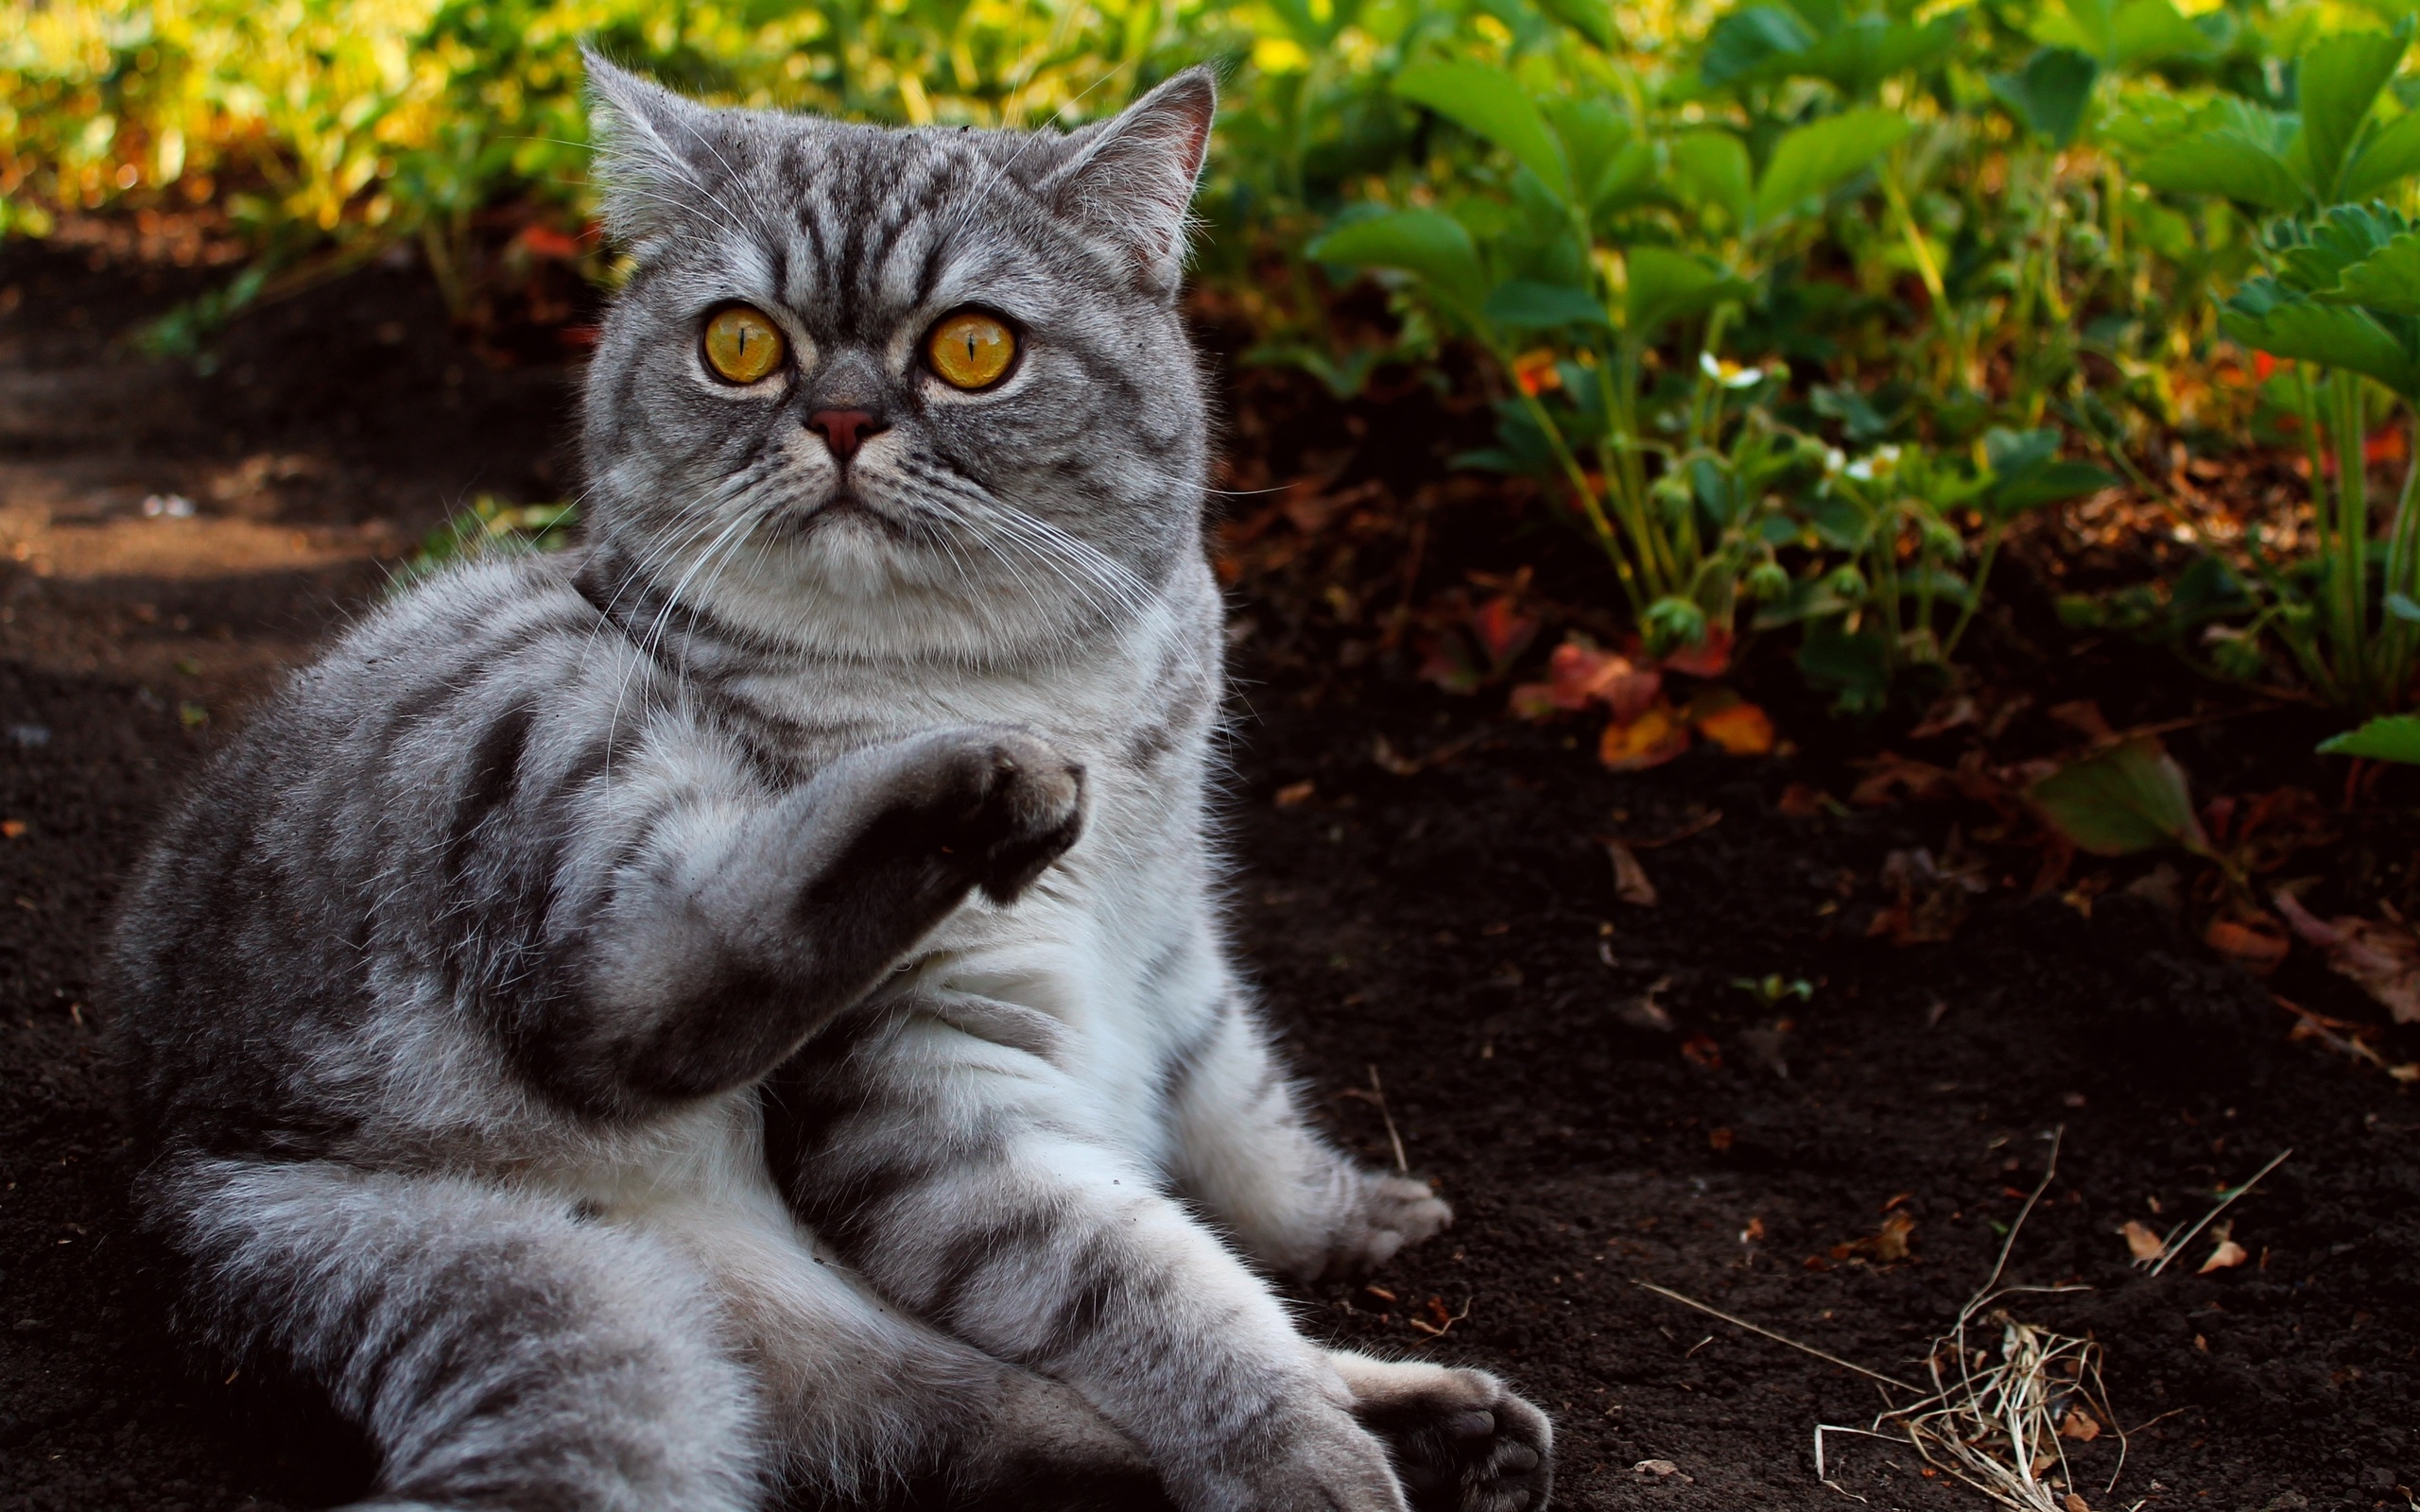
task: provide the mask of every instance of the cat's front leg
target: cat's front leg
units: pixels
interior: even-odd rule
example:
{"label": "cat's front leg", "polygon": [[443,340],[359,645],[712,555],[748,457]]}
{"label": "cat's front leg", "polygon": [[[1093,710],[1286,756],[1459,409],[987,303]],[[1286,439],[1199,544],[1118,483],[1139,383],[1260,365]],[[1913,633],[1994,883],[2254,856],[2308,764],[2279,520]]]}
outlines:
{"label": "cat's front leg", "polygon": [[1083,822],[1083,772],[1031,733],[1008,727],[964,727],[851,754],[790,793],[767,800],[711,785],[673,791],[651,808],[635,806],[609,880],[581,930],[577,999],[587,1011],[552,1037],[549,1072],[590,1087],[663,1098],[698,1097],[766,1074],[818,1027],[862,998],[975,889],[1000,902],[1011,902],[1077,840]]}
{"label": "cat's front leg", "polygon": [[937,1019],[904,1011],[898,1021],[850,1044],[815,1040],[779,1083],[787,1112],[815,1136],[785,1171],[795,1207],[894,1301],[992,1354],[1072,1384],[1150,1457],[1174,1500],[1191,1512],[1404,1512],[1386,1449],[1354,1417],[1355,1397],[1323,1353],[1302,1337],[1266,1284],[1129,1157],[1068,1125],[1075,1094],[1040,1057],[976,1042]]}
{"label": "cat's front leg", "polygon": [[1221,973],[1218,1017],[1171,1078],[1170,1115],[1178,1138],[1177,1169],[1186,1188],[1266,1265],[1303,1279],[1359,1274],[1390,1260],[1402,1246],[1426,1239],[1450,1226],[1453,1212],[1425,1182],[1369,1170],[1340,1152],[1310,1126],[1257,1017]]}

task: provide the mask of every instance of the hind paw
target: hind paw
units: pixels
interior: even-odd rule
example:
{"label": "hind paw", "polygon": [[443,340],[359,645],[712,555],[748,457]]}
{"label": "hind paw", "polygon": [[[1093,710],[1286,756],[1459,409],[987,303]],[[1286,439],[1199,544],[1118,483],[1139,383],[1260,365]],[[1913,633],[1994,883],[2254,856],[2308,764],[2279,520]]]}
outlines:
{"label": "hind paw", "polygon": [[1543,1413],[1487,1372],[1423,1365],[1393,1364],[1340,1353],[1331,1357],[1355,1393],[1355,1416],[1390,1449],[1408,1503],[1414,1512],[1543,1512],[1550,1495],[1553,1461],[1551,1423]]}

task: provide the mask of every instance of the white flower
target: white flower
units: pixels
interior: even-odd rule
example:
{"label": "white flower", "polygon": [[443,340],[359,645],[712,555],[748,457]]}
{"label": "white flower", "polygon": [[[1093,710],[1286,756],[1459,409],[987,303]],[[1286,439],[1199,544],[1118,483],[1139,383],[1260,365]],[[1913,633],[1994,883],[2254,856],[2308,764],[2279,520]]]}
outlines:
{"label": "white flower", "polygon": [[1745,367],[1717,358],[1710,352],[1701,352],[1699,366],[1703,373],[1726,388],[1735,390],[1750,387],[1763,381],[1767,374],[1760,368]]}

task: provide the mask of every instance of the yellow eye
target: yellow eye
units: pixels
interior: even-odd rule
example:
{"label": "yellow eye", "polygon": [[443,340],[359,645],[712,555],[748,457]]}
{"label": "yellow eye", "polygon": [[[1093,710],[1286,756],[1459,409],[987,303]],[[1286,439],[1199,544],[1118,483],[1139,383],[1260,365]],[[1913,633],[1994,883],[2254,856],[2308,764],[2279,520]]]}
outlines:
{"label": "yellow eye", "polygon": [[992,316],[969,309],[948,315],[935,325],[926,341],[927,356],[934,370],[948,384],[964,390],[978,390],[996,383],[1008,369],[1016,352],[1015,337],[1006,324]]}
{"label": "yellow eye", "polygon": [[755,309],[735,305],[717,312],[706,325],[703,340],[704,356],[715,373],[736,384],[753,384],[768,376],[784,358],[785,339],[769,318]]}

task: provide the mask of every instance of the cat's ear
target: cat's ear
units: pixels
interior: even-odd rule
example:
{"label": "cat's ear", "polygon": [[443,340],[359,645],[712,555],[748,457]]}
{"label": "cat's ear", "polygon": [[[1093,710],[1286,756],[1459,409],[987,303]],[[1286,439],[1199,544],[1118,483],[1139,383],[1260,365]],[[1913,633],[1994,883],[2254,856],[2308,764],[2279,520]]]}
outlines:
{"label": "cat's ear", "polygon": [[1040,186],[1061,214],[1130,253],[1144,287],[1172,295],[1180,283],[1190,204],[1204,161],[1217,104],[1216,78],[1210,67],[1198,65],[1167,80],[1109,122],[1085,134],[1070,158],[1051,172]]}
{"label": "cat's ear", "polygon": [[709,139],[715,112],[615,65],[593,48],[582,47],[587,72],[591,139],[596,152],[594,177],[600,186],[608,235],[626,247],[639,248],[686,220],[717,216],[707,182],[727,169]]}

